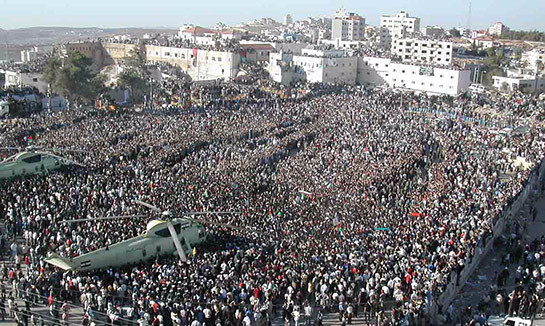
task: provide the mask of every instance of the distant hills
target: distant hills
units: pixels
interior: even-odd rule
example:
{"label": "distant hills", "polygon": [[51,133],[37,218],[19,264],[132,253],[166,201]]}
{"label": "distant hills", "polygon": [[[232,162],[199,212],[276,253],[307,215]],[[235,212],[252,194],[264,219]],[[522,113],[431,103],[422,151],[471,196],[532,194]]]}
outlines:
{"label": "distant hills", "polygon": [[97,28],[93,27],[87,28],[59,27],[29,27],[31,28],[10,29],[12,30],[0,29],[0,45],[7,42],[11,45],[45,45],[83,40],[94,39],[101,37],[105,37],[122,34],[128,34],[136,36],[141,36],[146,33],[166,33],[171,32],[173,33],[177,30],[162,28]]}

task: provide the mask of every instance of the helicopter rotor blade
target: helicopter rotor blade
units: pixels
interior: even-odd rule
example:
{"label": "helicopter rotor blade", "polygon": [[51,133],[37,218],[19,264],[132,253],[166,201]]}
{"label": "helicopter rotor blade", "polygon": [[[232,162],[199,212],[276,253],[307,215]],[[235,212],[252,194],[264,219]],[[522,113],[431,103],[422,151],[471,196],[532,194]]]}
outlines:
{"label": "helicopter rotor blade", "polygon": [[66,152],[83,153],[90,154],[91,152],[83,150],[76,149],[72,149],[56,148],[41,148],[39,149],[49,150],[55,152]]}
{"label": "helicopter rotor blade", "polygon": [[180,214],[176,214],[180,216],[191,215],[209,215],[213,214],[218,215],[239,214],[241,214],[241,212],[237,211],[204,211],[200,212],[184,212]]}
{"label": "helicopter rotor blade", "polygon": [[70,220],[64,220],[59,222],[62,223],[75,223],[82,222],[95,221],[110,220],[114,220],[131,218],[142,217],[146,217],[146,215],[122,215],[120,216],[101,217],[95,218],[78,219]]}
{"label": "helicopter rotor blade", "polygon": [[20,147],[1,147],[0,150],[6,150],[10,151],[15,150],[20,151],[24,148]]}
{"label": "helicopter rotor blade", "polygon": [[[214,222],[203,220],[203,219],[188,217],[184,215],[179,215],[179,218],[187,220],[206,225],[210,225],[219,227],[223,227],[236,230],[253,233],[266,237],[271,237],[272,239],[272,235],[250,229],[248,228],[236,226],[233,225]],[[191,214],[194,215],[201,215],[214,214],[217,212],[196,212],[199,214]],[[238,213],[240,212],[219,212],[217,213],[227,214]]]}
{"label": "helicopter rotor blade", "polygon": [[135,203],[139,204],[148,208],[156,212],[161,213],[163,212],[157,207],[151,204],[138,200],[134,200]]}
{"label": "helicopter rotor blade", "polygon": [[181,244],[175,229],[171,221],[169,219],[167,222],[167,226],[174,243],[179,256],[182,262],[187,262],[187,258],[184,250]]}

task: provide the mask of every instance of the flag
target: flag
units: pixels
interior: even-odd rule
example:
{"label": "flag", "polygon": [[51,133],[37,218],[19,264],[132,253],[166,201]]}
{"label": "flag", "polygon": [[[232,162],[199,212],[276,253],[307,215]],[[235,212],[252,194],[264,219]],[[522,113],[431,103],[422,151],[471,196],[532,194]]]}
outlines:
{"label": "flag", "polygon": [[194,257],[197,253],[196,247],[194,247],[193,250],[192,254],[193,254]]}
{"label": "flag", "polygon": [[387,227],[382,227],[378,228],[375,228],[375,231],[391,231],[391,229]]}
{"label": "flag", "polygon": [[420,217],[421,215],[421,213],[417,212],[411,212],[410,215],[412,217]]}

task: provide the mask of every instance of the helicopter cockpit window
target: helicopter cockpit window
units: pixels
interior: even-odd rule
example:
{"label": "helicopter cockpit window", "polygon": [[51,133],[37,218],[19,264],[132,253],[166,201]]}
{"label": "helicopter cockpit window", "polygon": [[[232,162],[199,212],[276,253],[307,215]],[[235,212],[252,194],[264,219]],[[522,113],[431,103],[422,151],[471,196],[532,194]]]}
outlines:
{"label": "helicopter cockpit window", "polygon": [[36,155],[22,159],[23,162],[28,163],[37,163],[41,161],[41,155],[37,154],[39,155]]}
{"label": "helicopter cockpit window", "polygon": [[[164,229],[157,231],[155,233],[157,236],[165,238],[165,237],[169,237],[171,236],[169,231],[168,228],[164,228]],[[180,234],[181,230],[181,224],[177,224],[173,226],[177,234]]]}

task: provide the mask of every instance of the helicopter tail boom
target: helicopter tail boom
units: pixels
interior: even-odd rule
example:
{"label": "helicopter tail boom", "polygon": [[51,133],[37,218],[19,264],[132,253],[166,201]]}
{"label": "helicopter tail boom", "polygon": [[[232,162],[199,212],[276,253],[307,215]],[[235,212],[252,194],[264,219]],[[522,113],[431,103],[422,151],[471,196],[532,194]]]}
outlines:
{"label": "helicopter tail boom", "polygon": [[45,261],[46,262],[53,265],[58,267],[66,271],[70,270],[74,270],[77,265],[75,263],[64,257],[62,257],[57,254],[53,253],[46,258]]}

